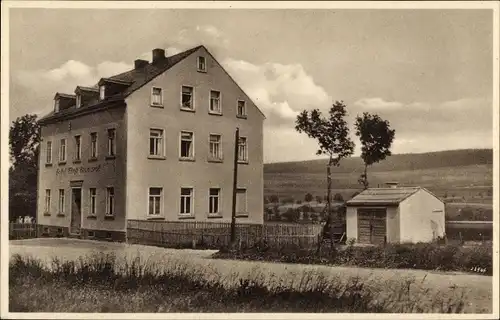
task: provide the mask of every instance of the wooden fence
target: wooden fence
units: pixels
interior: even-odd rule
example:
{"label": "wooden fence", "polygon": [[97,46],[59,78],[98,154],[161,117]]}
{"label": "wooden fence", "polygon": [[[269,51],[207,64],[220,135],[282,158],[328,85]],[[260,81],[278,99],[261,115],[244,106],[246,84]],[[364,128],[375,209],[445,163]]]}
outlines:
{"label": "wooden fence", "polygon": [[33,223],[9,223],[9,239],[11,240],[24,239],[36,238],[37,236],[37,224]]}
{"label": "wooden fence", "polygon": [[[229,245],[230,241],[230,223],[208,222],[181,222],[147,221],[129,220],[127,227],[127,238],[130,243],[176,247],[181,246],[200,246],[210,248],[216,248]],[[322,229],[322,225],[310,225],[298,224],[294,225],[276,224],[266,224],[262,225],[254,224],[242,224],[240,223],[236,225],[236,233],[237,241],[243,246],[250,247],[263,240],[271,247],[280,247],[290,245],[306,248],[315,247],[318,242],[318,237]]]}

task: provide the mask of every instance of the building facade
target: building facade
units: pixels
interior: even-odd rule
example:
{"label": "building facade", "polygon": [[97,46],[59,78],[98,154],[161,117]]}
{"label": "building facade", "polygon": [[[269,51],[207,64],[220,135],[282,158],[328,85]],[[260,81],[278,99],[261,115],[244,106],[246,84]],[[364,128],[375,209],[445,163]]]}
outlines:
{"label": "building facade", "polygon": [[239,128],[240,139],[237,144],[238,178],[236,209],[237,221],[241,223],[263,223],[263,127],[264,115],[204,46],[200,46],[167,58],[163,49],[153,49],[153,61],[136,60],[133,70],[101,80],[95,87],[77,87],[74,95],[56,93],[53,112],[40,120],[42,131],[38,200],[38,221],[42,233],[50,235],[78,235],[84,238],[105,238],[122,241],[126,239],[127,220],[192,221],[230,222],[232,212],[233,178],[236,128]]}
{"label": "building facade", "polygon": [[416,187],[401,187],[393,186],[389,188],[369,188],[347,202],[346,221],[346,237],[355,239],[358,244],[406,243],[431,242],[445,235],[445,206],[444,202],[424,188]]}

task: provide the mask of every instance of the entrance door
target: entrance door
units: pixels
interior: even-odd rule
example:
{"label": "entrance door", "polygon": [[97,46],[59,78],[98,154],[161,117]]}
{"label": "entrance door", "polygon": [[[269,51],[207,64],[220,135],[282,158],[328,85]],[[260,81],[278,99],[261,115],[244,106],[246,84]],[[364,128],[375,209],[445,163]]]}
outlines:
{"label": "entrance door", "polygon": [[358,209],[358,243],[379,244],[383,244],[386,239],[386,208],[364,208],[362,209]]}
{"label": "entrance door", "polygon": [[72,203],[71,210],[71,218],[70,233],[74,234],[78,234],[80,233],[81,223],[81,215],[82,217],[81,208],[82,192],[81,188],[72,188],[72,192],[71,199]]}

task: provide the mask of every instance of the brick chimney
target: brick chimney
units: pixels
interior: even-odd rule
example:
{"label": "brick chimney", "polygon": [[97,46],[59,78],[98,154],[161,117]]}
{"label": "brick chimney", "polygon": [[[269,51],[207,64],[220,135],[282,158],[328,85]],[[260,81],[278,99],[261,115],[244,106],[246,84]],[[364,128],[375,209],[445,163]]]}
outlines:
{"label": "brick chimney", "polygon": [[134,61],[134,65],[135,69],[139,69],[144,67],[150,63],[146,60],[141,59],[137,59]]}
{"label": "brick chimney", "polygon": [[387,187],[392,188],[397,188],[398,186],[398,182],[387,182],[386,185]]}
{"label": "brick chimney", "polygon": [[165,51],[164,49],[156,48],[157,49],[153,49],[152,54],[152,63],[156,63],[165,59]]}

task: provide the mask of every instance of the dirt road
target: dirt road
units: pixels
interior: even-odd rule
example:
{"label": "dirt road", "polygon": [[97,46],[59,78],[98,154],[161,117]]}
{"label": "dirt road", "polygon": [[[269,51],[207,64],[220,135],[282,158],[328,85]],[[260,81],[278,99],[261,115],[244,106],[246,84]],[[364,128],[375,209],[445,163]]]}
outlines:
{"label": "dirt road", "polygon": [[[310,271],[320,273],[332,278],[345,279],[352,277],[360,277],[365,283],[378,287],[387,286],[394,281],[399,281],[412,278],[418,287],[415,291],[415,298],[422,299],[433,297],[438,291],[445,295],[456,294],[456,287],[465,292],[467,303],[465,312],[482,313],[489,313],[492,309],[492,277],[452,272],[448,273],[419,270],[395,269],[376,269],[276,263],[209,259],[215,251],[208,250],[184,250],[168,249],[146,246],[71,239],[31,239],[10,242],[10,255],[19,254],[32,256],[49,262],[54,256],[61,259],[72,260],[96,252],[113,252],[119,257],[134,258],[138,256],[144,261],[153,262],[162,262],[176,260],[196,266],[206,268],[207,274],[216,273],[230,279],[239,279],[239,277],[255,277],[264,278],[269,280],[279,278],[289,281],[299,281],[304,272]],[[431,291],[424,293],[425,288]]]}

